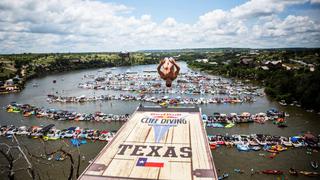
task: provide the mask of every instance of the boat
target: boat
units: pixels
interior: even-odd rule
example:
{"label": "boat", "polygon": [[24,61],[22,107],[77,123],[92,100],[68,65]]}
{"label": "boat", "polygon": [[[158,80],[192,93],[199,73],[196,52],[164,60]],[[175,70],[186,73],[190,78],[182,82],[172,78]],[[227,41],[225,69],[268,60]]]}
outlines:
{"label": "boat", "polygon": [[226,128],[232,128],[235,124],[231,122],[224,127]]}
{"label": "boat", "polygon": [[236,146],[239,151],[249,151],[250,149],[248,145],[246,144],[240,143],[242,144],[237,144]]}
{"label": "boat", "polygon": [[268,174],[281,175],[283,174],[283,171],[277,170],[263,170],[262,173],[264,174]]}
{"label": "boat", "polygon": [[210,143],[209,145],[211,150],[215,150],[217,148],[217,144],[215,143]]}
{"label": "boat", "polygon": [[296,169],[290,168],[289,170],[289,174],[294,176],[298,176],[298,171],[294,170]]}
{"label": "boat", "polygon": [[209,123],[208,122],[207,127],[218,128],[224,128],[224,125],[220,123]]}
{"label": "boat", "polygon": [[290,137],[290,141],[291,141],[293,146],[297,148],[297,147],[301,147],[304,146],[303,139],[301,136],[292,136],[294,137]]}
{"label": "boat", "polygon": [[308,176],[312,177],[319,176],[320,174],[317,172],[313,172],[305,171],[301,171],[298,173],[306,176]]}
{"label": "boat", "polygon": [[34,87],[38,87],[40,85],[37,83],[33,83],[32,86]]}
{"label": "boat", "polygon": [[65,159],[64,155],[57,154],[55,158],[56,161],[63,161]]}
{"label": "boat", "polygon": [[253,146],[249,149],[256,151],[262,150],[261,149],[261,147],[259,146]]}
{"label": "boat", "polygon": [[289,138],[284,137],[280,137],[281,144],[287,147],[292,147],[293,145]]}
{"label": "boat", "polygon": [[315,169],[318,169],[318,162],[316,161],[312,161],[310,162],[311,166]]}
{"label": "boat", "polygon": [[234,169],[234,172],[242,174],[244,173],[244,171],[240,169]]}
{"label": "boat", "polygon": [[274,145],[273,147],[272,145],[270,149],[272,150],[276,150],[277,152],[281,152],[287,150],[287,147],[286,147],[279,145]]}
{"label": "boat", "polygon": [[224,173],[224,174],[218,177],[218,180],[221,180],[226,178],[230,176],[229,175],[228,173]]}

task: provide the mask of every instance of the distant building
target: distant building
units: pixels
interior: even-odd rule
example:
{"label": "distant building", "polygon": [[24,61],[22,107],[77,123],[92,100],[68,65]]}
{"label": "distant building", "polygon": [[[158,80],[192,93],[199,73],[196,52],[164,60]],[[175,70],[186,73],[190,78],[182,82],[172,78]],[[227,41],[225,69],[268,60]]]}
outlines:
{"label": "distant building", "polygon": [[308,64],[309,69],[311,72],[315,71],[315,65],[311,64]]}
{"label": "distant building", "polygon": [[293,69],[289,66],[285,64],[282,64],[282,67],[286,70],[291,70]]}
{"label": "distant building", "polygon": [[70,59],[69,61],[73,63],[80,63],[82,61],[79,59]]}
{"label": "distant building", "polygon": [[266,70],[269,70],[268,66],[260,66],[260,69],[268,71]]}
{"label": "distant building", "polygon": [[259,55],[259,53],[260,55],[259,50],[250,50],[249,53],[251,55]]}
{"label": "distant building", "polygon": [[305,66],[309,65],[308,64],[300,60],[296,60],[290,59],[289,61],[299,64]]}
{"label": "distant building", "polygon": [[209,64],[214,65],[218,65],[218,63],[216,62],[209,62]]}
{"label": "distant building", "polygon": [[208,63],[208,59],[196,59],[195,61],[199,62]]}
{"label": "distant building", "polygon": [[129,58],[130,57],[130,53],[127,51],[120,51],[119,56],[123,57],[124,58]]}
{"label": "distant building", "polygon": [[241,65],[250,66],[254,65],[254,58],[249,57],[245,56],[241,56],[243,57],[240,57],[240,61],[239,62]]}
{"label": "distant building", "polygon": [[227,65],[229,65],[231,62],[231,60],[227,60],[227,61],[222,62],[222,64]]}
{"label": "distant building", "polygon": [[282,66],[282,60],[277,60],[279,61],[267,61],[263,64],[266,66],[270,69],[279,68],[283,67]]}

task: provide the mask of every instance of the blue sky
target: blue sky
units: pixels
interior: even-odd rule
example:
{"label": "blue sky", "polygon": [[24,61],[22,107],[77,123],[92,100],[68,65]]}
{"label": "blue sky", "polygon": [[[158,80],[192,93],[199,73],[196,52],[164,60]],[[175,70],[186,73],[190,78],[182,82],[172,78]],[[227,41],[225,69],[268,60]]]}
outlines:
{"label": "blue sky", "polygon": [[193,0],[112,0],[52,0],[48,1],[38,0],[0,0],[0,53],[49,52],[86,52],[91,51],[98,52],[127,50],[132,51],[147,49],[213,48],[222,47],[261,48],[294,47],[320,47],[320,0]]}

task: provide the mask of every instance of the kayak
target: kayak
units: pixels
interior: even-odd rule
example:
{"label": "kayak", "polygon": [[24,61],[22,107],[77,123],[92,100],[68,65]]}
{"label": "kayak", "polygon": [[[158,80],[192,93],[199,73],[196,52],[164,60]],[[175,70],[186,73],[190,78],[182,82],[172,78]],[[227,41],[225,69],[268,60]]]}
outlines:
{"label": "kayak", "polygon": [[232,123],[230,123],[226,125],[225,128],[231,128],[236,124]]}
{"label": "kayak", "polygon": [[265,174],[272,174],[279,175],[283,174],[283,171],[277,170],[263,170],[262,173]]}

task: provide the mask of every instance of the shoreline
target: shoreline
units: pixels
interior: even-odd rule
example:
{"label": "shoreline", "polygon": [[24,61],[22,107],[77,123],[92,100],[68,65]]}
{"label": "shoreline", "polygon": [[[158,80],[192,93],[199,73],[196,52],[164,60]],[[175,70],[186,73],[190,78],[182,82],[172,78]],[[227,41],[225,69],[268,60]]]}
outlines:
{"label": "shoreline", "polygon": [[[250,78],[236,77],[229,76],[225,74],[220,74],[216,73],[212,70],[202,70],[201,71],[202,67],[199,67],[193,66],[188,63],[188,67],[193,70],[194,70],[207,73],[207,74],[217,76],[221,76],[225,78],[234,79],[238,80],[245,81],[249,80],[250,81],[245,83],[249,83],[257,85],[263,88],[264,90],[265,95],[270,98],[274,101],[275,101],[282,106],[291,106],[292,103],[288,103],[288,104],[283,100],[277,100],[277,98],[272,96],[266,92],[266,88],[268,88],[264,85],[265,81],[264,83],[265,80],[260,81],[251,79]],[[295,102],[294,106],[301,108],[308,112],[311,112],[318,111],[314,109],[314,106],[313,109],[307,108],[299,104],[296,104]],[[319,114],[320,114],[320,111],[314,113]],[[276,94],[275,96],[277,96]]]}

